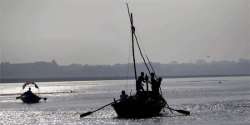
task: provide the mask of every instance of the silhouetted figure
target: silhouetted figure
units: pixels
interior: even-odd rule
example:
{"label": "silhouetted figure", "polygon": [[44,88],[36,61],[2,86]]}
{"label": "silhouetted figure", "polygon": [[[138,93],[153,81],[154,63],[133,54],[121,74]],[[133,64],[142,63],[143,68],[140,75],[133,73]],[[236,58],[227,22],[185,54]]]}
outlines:
{"label": "silhouetted figure", "polygon": [[150,80],[151,84],[156,82],[155,73],[150,73]]}
{"label": "silhouetted figure", "polygon": [[143,86],[143,82],[145,82],[144,73],[145,72],[141,72],[141,74],[138,78],[136,82],[136,90],[137,92],[144,91]]}
{"label": "silhouetted figure", "polygon": [[145,77],[146,89],[148,92],[149,90],[148,86],[149,80],[148,75],[146,73]]}
{"label": "silhouetted figure", "polygon": [[28,88],[30,89],[23,94],[24,96],[28,96],[32,94],[33,94],[30,87]]}
{"label": "silhouetted figure", "polygon": [[27,92],[29,93],[32,93],[30,86]]}
{"label": "silhouetted figure", "polygon": [[155,94],[159,94],[159,86],[160,88],[159,84],[159,80],[156,80],[155,75],[156,74],[152,73],[150,74],[151,78],[151,88],[153,93]]}
{"label": "silhouetted figure", "polygon": [[160,90],[161,83],[162,81],[162,77],[160,77],[158,78],[156,84],[157,82],[156,87],[156,93],[159,94]]}
{"label": "silhouetted figure", "polygon": [[120,97],[120,100],[123,101],[127,99],[128,97],[128,96],[125,92],[125,90],[122,90]]}

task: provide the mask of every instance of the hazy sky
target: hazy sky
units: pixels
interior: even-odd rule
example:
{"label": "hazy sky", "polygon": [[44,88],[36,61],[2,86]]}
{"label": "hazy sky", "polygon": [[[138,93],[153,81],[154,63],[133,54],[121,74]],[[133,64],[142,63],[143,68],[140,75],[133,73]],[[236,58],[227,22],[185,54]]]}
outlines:
{"label": "hazy sky", "polygon": [[[0,0],[0,32],[1,60],[13,62],[17,63],[21,62],[50,61],[54,59],[60,64],[69,64],[73,63],[88,64],[104,64],[127,63],[130,52],[129,47],[130,45],[129,20],[124,0]],[[181,62],[187,62],[194,61],[198,59],[215,60],[235,60],[239,58],[245,58],[250,59],[250,0],[132,0],[129,1],[131,10],[134,14],[135,24],[141,40],[142,44],[151,60],[155,62],[167,63],[174,60]]]}

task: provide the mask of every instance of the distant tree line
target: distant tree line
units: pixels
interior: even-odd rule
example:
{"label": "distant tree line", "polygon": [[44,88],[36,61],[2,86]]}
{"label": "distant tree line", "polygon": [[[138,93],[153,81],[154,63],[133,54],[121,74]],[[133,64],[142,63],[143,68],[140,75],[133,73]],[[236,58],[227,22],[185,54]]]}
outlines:
{"label": "distant tree line", "polygon": [[[0,82],[19,82],[27,80],[44,81],[52,81],[75,80],[87,80],[110,79],[126,79],[133,78],[134,73],[133,72],[133,64],[125,64],[103,65],[83,65],[79,64],[63,65],[58,65],[54,60],[51,62],[44,62],[24,63],[14,64],[6,62],[1,63],[0,70]],[[168,77],[185,77],[208,76],[229,76],[250,75],[250,60],[244,59],[240,59],[237,61],[221,61],[207,62],[204,60],[199,60],[195,63],[183,63],[173,62],[168,64],[154,63],[152,64],[156,71],[159,76]],[[143,63],[137,64],[138,73],[142,71],[148,73]]]}

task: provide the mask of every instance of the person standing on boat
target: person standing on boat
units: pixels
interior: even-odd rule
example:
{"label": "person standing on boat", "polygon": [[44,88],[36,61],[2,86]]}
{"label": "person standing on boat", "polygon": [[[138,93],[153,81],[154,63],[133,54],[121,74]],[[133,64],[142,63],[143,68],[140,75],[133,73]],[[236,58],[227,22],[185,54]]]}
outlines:
{"label": "person standing on boat", "polygon": [[158,78],[156,84],[157,82],[156,87],[156,91],[155,89],[156,93],[157,94],[161,94],[159,92],[161,91],[160,86],[161,86],[162,78],[163,77],[160,77]]}
{"label": "person standing on boat", "polygon": [[144,72],[141,72],[141,74],[138,78],[136,82],[136,90],[137,92],[144,91],[143,86],[143,82],[145,82]]}
{"label": "person standing on boat", "polygon": [[150,73],[151,79],[150,83],[151,81],[151,87],[152,91],[154,94],[158,94],[159,92],[158,82],[155,77],[155,73]]}
{"label": "person standing on boat", "polygon": [[148,75],[146,73],[145,78],[146,90],[147,91],[149,91],[148,85],[149,81]]}

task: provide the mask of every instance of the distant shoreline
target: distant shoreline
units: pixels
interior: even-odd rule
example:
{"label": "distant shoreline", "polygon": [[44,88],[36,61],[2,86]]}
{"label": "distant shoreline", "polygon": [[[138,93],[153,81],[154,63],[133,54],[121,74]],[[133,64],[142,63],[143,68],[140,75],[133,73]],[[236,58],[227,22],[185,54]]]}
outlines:
{"label": "distant shoreline", "polygon": [[[101,65],[83,65],[79,64],[65,65],[59,65],[53,60],[50,62],[44,62],[22,63],[14,64],[6,62],[7,63],[1,63],[0,70],[0,82],[8,83],[19,82],[24,82],[29,80],[41,82],[60,81],[74,81],[97,80],[115,80],[134,79],[133,65],[129,63],[127,64]],[[164,78],[181,78],[204,77],[217,77],[240,76],[250,76],[250,60],[244,59],[240,59],[237,61],[219,61],[207,62],[204,60],[200,60],[194,63],[173,63],[165,64],[157,63],[152,63],[152,65],[159,76],[161,76]],[[143,63],[137,63],[137,73],[148,71]]]}
{"label": "distant shoreline", "polygon": [[[125,80],[134,79],[134,77],[88,77],[90,78],[84,77],[79,77],[77,78],[31,78],[23,79],[25,78],[19,79],[0,79],[0,84],[3,83],[20,83],[27,81],[44,82],[54,82],[71,81],[90,81],[107,80]],[[166,79],[183,78],[193,78],[210,77],[238,77],[243,76],[241,77],[246,77],[250,76],[250,74],[244,74],[238,75],[239,74],[235,75],[199,75],[189,76],[161,76]]]}

